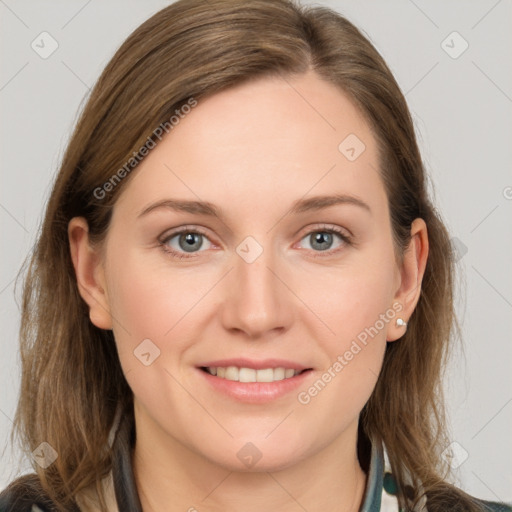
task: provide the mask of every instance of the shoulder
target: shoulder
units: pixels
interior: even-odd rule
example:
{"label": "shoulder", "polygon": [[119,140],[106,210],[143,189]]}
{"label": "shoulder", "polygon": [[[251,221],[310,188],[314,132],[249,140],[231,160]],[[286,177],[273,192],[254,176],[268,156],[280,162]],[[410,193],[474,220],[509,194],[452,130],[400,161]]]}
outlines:
{"label": "shoulder", "polygon": [[[483,512],[512,512],[512,502],[492,501],[478,498],[469,494],[448,481],[438,481],[434,489],[426,490],[420,487],[419,494],[423,497],[415,505],[413,512],[467,512],[476,508]],[[399,509],[398,498],[398,485],[392,470],[386,445],[379,439],[373,438],[371,444],[374,463],[382,468],[382,490],[380,512],[404,512]],[[406,485],[406,492],[411,479],[409,472],[405,469]]]}
{"label": "shoulder", "polygon": [[5,490],[0,493],[0,512],[53,512],[54,508],[51,501],[42,488],[39,479],[36,474],[31,474],[19,478],[12,482]]}
{"label": "shoulder", "polygon": [[[42,487],[39,479],[36,474],[30,474],[21,477],[12,482],[7,488],[0,493],[0,512],[56,512],[57,509],[54,502],[49,497]],[[78,507],[69,512],[78,512]]]}
{"label": "shoulder", "polygon": [[[0,512],[57,512],[57,506],[48,495],[43,488],[36,473],[20,477],[11,483],[4,491],[0,492]],[[101,510],[95,491],[95,487],[92,486],[81,491],[74,496],[74,503],[68,508],[68,512],[77,512],[84,511],[93,512]],[[110,473],[102,481],[108,510],[117,510],[117,505],[112,474]]]}
{"label": "shoulder", "polygon": [[476,501],[483,507],[486,512],[512,512],[512,504],[507,504],[502,502],[498,502],[482,500],[477,499]]}
{"label": "shoulder", "polygon": [[[482,512],[512,512],[512,503],[508,503],[484,500],[474,497],[451,485],[448,485],[443,488],[441,493],[433,495],[428,493],[415,507],[413,512],[467,512],[469,503],[476,506]],[[397,496],[398,487],[396,481],[391,472],[386,472],[384,476],[381,504],[379,512],[404,512],[399,507]]]}

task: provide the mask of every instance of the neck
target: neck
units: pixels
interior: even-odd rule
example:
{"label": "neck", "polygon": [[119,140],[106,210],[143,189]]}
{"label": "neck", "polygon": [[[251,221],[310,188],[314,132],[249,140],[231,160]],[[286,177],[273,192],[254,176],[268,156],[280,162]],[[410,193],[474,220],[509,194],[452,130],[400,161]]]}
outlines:
{"label": "neck", "polygon": [[331,443],[321,450],[289,467],[275,471],[233,471],[209,460],[184,445],[164,431],[157,425],[146,420],[138,422],[136,413],[136,424],[137,438],[133,460],[135,480],[144,512],[154,512],[162,510],[173,512],[233,512],[241,510],[245,512],[258,512],[262,510],[278,510],[285,512],[304,510],[311,512],[323,511],[356,512],[360,509],[366,485],[366,475],[359,465],[357,454],[357,423],[353,424]]}

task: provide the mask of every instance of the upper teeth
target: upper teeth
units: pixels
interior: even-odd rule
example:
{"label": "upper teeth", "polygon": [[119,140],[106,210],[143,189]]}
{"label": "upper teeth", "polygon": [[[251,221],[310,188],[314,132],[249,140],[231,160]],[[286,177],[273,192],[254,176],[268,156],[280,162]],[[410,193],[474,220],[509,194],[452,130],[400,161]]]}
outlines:
{"label": "upper teeth", "polygon": [[245,367],[240,368],[233,366],[227,367],[208,367],[207,371],[211,374],[228,380],[244,382],[272,382],[281,380],[292,377],[300,373],[300,370],[286,369],[284,367],[260,369],[245,368]]}

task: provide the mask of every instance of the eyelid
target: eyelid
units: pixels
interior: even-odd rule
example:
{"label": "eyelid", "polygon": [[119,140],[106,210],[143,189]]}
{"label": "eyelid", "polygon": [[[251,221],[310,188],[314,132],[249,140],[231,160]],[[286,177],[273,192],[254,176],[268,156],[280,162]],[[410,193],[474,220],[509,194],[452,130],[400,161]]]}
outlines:
{"label": "eyelid", "polygon": [[318,223],[309,225],[299,232],[304,232],[304,234],[300,236],[301,239],[310,234],[315,232],[330,231],[334,232],[345,238],[349,239],[353,238],[353,233],[348,229],[334,224],[322,223]]}
{"label": "eyelid", "polygon": [[179,234],[186,233],[195,233],[203,235],[209,239],[207,232],[201,226],[193,225],[185,225],[177,228],[173,228],[169,230],[167,230],[161,235],[157,238],[161,242],[165,242]]}

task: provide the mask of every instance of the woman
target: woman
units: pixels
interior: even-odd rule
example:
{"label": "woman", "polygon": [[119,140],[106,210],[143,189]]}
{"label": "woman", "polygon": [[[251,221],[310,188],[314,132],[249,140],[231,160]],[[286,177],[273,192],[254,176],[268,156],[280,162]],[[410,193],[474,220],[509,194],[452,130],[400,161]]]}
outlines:
{"label": "woman", "polygon": [[465,511],[512,510],[505,505],[476,500],[445,481],[448,468],[442,456],[449,444],[445,430],[440,374],[448,352],[453,319],[453,270],[448,235],[426,194],[424,171],[407,105],[390,71],[368,40],[348,20],[325,8],[303,8],[286,0],[212,1],[182,0],[164,9],[140,26],[119,49],[98,81],[75,129],[55,184],[25,284],[21,335],[22,389],[15,423],[37,472],[14,481],[0,497],[0,510],[188,511],[215,510]]}

